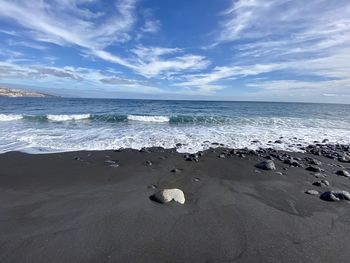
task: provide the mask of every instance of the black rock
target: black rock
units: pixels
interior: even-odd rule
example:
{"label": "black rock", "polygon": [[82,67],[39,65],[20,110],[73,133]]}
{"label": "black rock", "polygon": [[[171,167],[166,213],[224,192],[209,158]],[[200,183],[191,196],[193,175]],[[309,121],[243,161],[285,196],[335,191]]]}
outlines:
{"label": "black rock", "polygon": [[288,159],[286,159],[285,158],[284,163],[289,165],[292,166],[297,167],[302,165],[299,163],[299,162],[292,158]]}
{"label": "black rock", "polygon": [[340,176],[349,177],[350,177],[350,173],[348,171],[344,170],[339,170],[335,172],[337,173],[336,174]]}
{"label": "black rock", "polygon": [[275,170],[276,168],[274,162],[271,160],[264,160],[260,162],[255,165],[255,167],[260,168],[258,169],[269,170]]}
{"label": "black rock", "polygon": [[320,165],[323,163],[318,160],[314,159],[315,158],[306,157],[305,159],[309,164],[314,165]]}
{"label": "black rock", "polygon": [[235,155],[237,154],[237,150],[236,149],[232,149],[230,152],[230,154]]}
{"label": "black rock", "polygon": [[322,152],[319,150],[315,150],[311,152],[315,155],[322,156]]}
{"label": "black rock", "polygon": [[254,150],[249,150],[249,154],[252,155],[257,155],[257,152]]}
{"label": "black rock", "polygon": [[153,163],[151,161],[147,160],[146,163],[146,165],[151,166],[152,166]]}
{"label": "black rock", "polygon": [[344,155],[338,158],[338,160],[339,162],[348,163],[350,162],[350,157],[345,155]]}
{"label": "black rock", "polygon": [[329,186],[329,182],[326,180],[319,180],[321,181],[317,181],[312,184],[319,187],[326,186],[324,187]]}
{"label": "black rock", "polygon": [[182,171],[179,169],[175,168],[170,171],[173,173],[179,173]]}
{"label": "black rock", "polygon": [[222,153],[217,157],[220,158],[226,158],[226,155],[223,153]]}
{"label": "black rock", "polygon": [[350,193],[346,191],[342,191],[338,190],[339,191],[328,191],[321,194],[320,198],[325,201],[336,201],[345,200],[350,201]]}
{"label": "black rock", "polygon": [[198,162],[198,155],[196,154],[186,154],[184,157],[186,161],[193,161]]}

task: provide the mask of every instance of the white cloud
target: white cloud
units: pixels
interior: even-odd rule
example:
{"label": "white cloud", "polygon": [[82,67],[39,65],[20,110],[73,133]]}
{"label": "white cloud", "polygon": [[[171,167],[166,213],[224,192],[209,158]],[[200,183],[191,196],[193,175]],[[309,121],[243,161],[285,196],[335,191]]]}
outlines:
{"label": "white cloud", "polygon": [[[258,90],[283,93],[287,90],[292,94],[312,92],[319,95],[337,92],[346,93],[350,85],[350,52],[349,48],[350,38],[350,2],[346,0],[333,1],[319,0],[304,1],[300,0],[232,0],[230,8],[222,13],[223,20],[221,21],[219,33],[213,47],[218,48],[220,44],[225,43],[232,46],[232,60],[239,69],[253,69],[256,64],[268,66],[266,72],[272,72],[279,71],[284,74],[266,76],[266,81],[247,80],[247,87],[253,87]],[[188,84],[194,86],[216,83],[231,76],[237,76],[236,72],[215,70],[204,77],[191,78]]]}
{"label": "white cloud", "polygon": [[[146,47],[140,46],[135,49],[131,50],[137,57],[137,61],[134,70],[140,74],[148,78],[154,76],[158,76],[165,72],[168,77],[179,72],[184,71],[188,72],[200,70],[206,68],[210,63],[205,57],[191,54],[173,55],[182,52],[182,50],[178,48]],[[172,57],[165,57],[170,55]]]}
{"label": "white cloud", "polygon": [[[209,63],[203,56],[188,54],[164,58],[163,56],[178,53],[180,50],[176,48],[166,48],[156,47],[146,48],[140,46],[132,50],[133,54],[137,57],[132,56],[126,58],[108,51],[105,49],[114,43],[127,41],[131,38],[130,34],[137,18],[135,11],[136,0],[120,0],[115,3],[115,7],[112,14],[106,14],[102,12],[93,12],[84,5],[84,8],[79,5],[89,3],[91,1],[73,0],[55,1],[51,3],[43,1],[35,5],[27,1],[21,0],[6,2],[1,3],[0,16],[6,17],[15,20],[24,27],[31,30],[30,34],[35,40],[39,41],[50,42],[59,45],[74,45],[84,48],[83,53],[114,63],[124,66],[148,78],[164,74],[168,76],[184,70],[194,71],[205,68]],[[141,30],[144,33],[154,33],[158,31],[160,27],[160,22],[151,18],[150,11],[145,14],[145,23]]]}
{"label": "white cloud", "polygon": [[130,37],[128,33],[131,29],[136,19],[134,12],[136,0],[123,0],[117,1],[112,11],[112,15],[107,16],[102,13],[95,13],[88,9],[84,8],[79,8],[79,4],[90,1],[67,0],[49,3],[42,1],[34,5],[30,1],[19,0],[15,1],[1,1],[0,16],[14,20],[25,28],[30,29],[29,33],[31,37],[38,41],[48,42],[60,45],[75,45],[86,49],[89,53],[106,60],[126,66],[128,66],[127,62],[117,56],[107,53],[104,49],[113,43],[127,41]]}
{"label": "white cloud", "polygon": [[240,51],[240,58],[245,57],[251,57],[269,60],[282,59],[282,56],[288,56],[293,59],[298,55],[318,56],[320,55],[324,56],[331,50],[347,47],[350,39],[350,2],[346,0],[333,1],[321,0],[313,0],[309,1],[297,0],[232,0],[232,5],[227,11],[223,13],[223,19],[217,39],[217,44],[223,42],[234,42],[234,48]]}
{"label": "white cloud", "polygon": [[142,32],[149,33],[155,33],[159,31],[160,27],[161,24],[159,20],[146,20],[144,25],[141,29]]}
{"label": "white cloud", "polygon": [[309,1],[295,0],[232,0],[232,5],[224,14],[224,20],[221,24],[221,31],[219,35],[219,41],[231,41],[244,38],[248,38],[253,39],[267,37],[275,38],[275,40],[280,39],[310,40],[321,36],[325,37],[336,34],[348,31],[350,24],[349,25],[350,3],[346,0],[341,0],[332,2],[325,0],[315,0]]}
{"label": "white cloud", "polygon": [[[346,0],[333,1],[323,0],[232,0],[229,8],[221,14],[222,21],[214,44],[207,49],[199,49],[199,55],[182,47],[146,46],[140,44],[146,35],[151,36],[152,43],[162,27],[161,22],[155,18],[152,10],[142,10],[137,8],[138,0],[128,0],[108,1],[108,8],[95,0],[66,0],[38,1],[34,4],[29,1],[21,0],[6,1],[0,0],[0,18],[16,22],[21,28],[21,35],[13,31],[0,30],[0,32],[16,40],[6,44],[15,50],[1,49],[0,54],[10,62],[18,62],[19,66],[1,64],[0,78],[17,76],[37,78],[41,80],[52,78],[59,80],[88,81],[112,87],[128,87],[133,90],[160,91],[147,81],[155,79],[171,88],[176,86],[177,91],[195,94],[202,93],[214,93],[225,88],[232,87],[237,83],[249,90],[260,90],[266,92],[292,92],[311,91],[326,94],[335,94],[334,90],[343,92],[350,84],[350,48],[350,2]],[[26,57],[15,49],[19,46],[45,50],[45,45],[36,41],[53,43],[60,46],[77,48],[81,54],[87,58],[106,61],[128,68],[126,72],[139,75],[136,79],[122,77],[123,74],[76,68],[65,67],[61,68],[41,65],[29,60],[27,69],[21,64],[32,57]],[[265,79],[255,80],[263,74]],[[221,52],[226,54],[224,58],[220,57]],[[343,89],[335,87],[340,84]]]}
{"label": "white cloud", "polygon": [[47,2],[43,1],[38,2],[34,5],[30,1],[18,0],[16,1],[1,1],[0,15],[14,20],[25,28],[32,30],[31,34],[36,39],[40,41],[45,41],[60,45],[76,45],[90,49],[102,49],[115,42],[123,42],[129,38],[128,32],[132,27],[135,21],[134,9],[135,7],[135,0],[122,0],[117,2],[113,11],[113,15],[105,16],[99,13],[95,13],[88,9],[79,8],[79,4],[83,1],[75,1],[71,0]]}
{"label": "white cloud", "polygon": [[59,84],[68,83],[68,87],[72,87],[80,84],[88,90],[90,86],[97,87],[106,91],[117,91],[137,93],[163,93],[163,90],[149,82],[128,78],[120,74],[113,72],[103,71],[95,69],[75,67],[71,67],[67,66],[62,68],[39,64],[35,65],[31,64],[19,65],[8,62],[0,62],[0,81],[10,83],[16,83],[22,79],[27,81],[32,80],[42,83],[54,83]]}
{"label": "white cloud", "polygon": [[12,46],[17,46],[30,48],[40,50],[46,50],[47,48],[46,46],[42,45],[29,41],[15,41],[11,39],[8,39],[7,43],[8,45],[14,47]]}
{"label": "white cloud", "polygon": [[226,79],[230,78],[231,79],[235,77],[255,76],[264,73],[273,71],[281,68],[281,66],[276,64],[267,65],[255,64],[256,65],[251,65],[243,67],[241,66],[230,66],[232,67],[225,66],[219,67],[215,67],[211,73],[202,74],[190,75],[186,77],[186,81],[176,84],[176,86],[192,87],[200,90],[208,92],[222,89],[227,85],[220,84],[219,82]]}
{"label": "white cloud", "polygon": [[173,48],[155,47],[149,47],[139,46],[135,48],[130,51],[135,54],[138,58],[149,62],[150,61],[154,60],[155,58],[159,58],[160,56],[172,54],[180,52],[182,52],[182,50],[178,48]]}

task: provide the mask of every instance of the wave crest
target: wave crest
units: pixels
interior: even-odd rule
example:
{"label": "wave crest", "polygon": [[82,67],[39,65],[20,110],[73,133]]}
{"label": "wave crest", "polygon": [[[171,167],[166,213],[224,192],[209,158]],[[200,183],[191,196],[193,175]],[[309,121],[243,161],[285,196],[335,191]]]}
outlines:
{"label": "wave crest", "polygon": [[131,121],[147,122],[164,123],[168,123],[170,120],[170,118],[166,116],[149,116],[133,115],[129,115],[128,114],[127,119]]}
{"label": "wave crest", "polygon": [[23,115],[17,114],[0,114],[0,121],[10,121],[21,120],[23,117]]}
{"label": "wave crest", "polygon": [[90,118],[90,114],[80,114],[62,115],[58,115],[48,114],[47,117],[48,120],[60,122],[63,121],[72,121],[79,120],[88,119]]}

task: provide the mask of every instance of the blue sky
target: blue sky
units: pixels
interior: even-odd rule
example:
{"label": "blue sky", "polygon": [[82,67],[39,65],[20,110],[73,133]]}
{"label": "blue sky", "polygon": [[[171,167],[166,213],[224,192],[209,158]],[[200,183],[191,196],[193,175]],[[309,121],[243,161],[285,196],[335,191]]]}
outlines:
{"label": "blue sky", "polygon": [[25,87],[67,96],[172,99],[255,100],[274,101],[349,102],[350,98],[350,0],[186,0],[120,0],[116,1],[76,0],[27,1],[23,0],[0,0],[0,83],[4,86]]}

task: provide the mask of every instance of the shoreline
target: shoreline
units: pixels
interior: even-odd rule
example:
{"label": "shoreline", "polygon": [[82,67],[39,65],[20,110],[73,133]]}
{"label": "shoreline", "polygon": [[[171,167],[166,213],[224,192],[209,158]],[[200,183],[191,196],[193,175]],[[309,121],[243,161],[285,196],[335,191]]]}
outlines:
{"label": "shoreline", "polygon": [[[113,148],[101,150],[100,149],[96,150],[85,149],[79,150],[56,150],[44,152],[48,149],[40,148],[35,149],[30,148],[19,150],[13,150],[4,152],[0,152],[0,156],[9,153],[20,153],[34,155],[57,154],[88,152],[94,152],[115,151],[113,152],[130,151],[140,152],[147,151],[166,151],[175,152],[179,154],[195,154],[216,151],[231,152],[229,151],[255,152],[258,156],[262,157],[267,154],[276,152],[289,153],[309,153],[320,156],[325,153],[328,158],[331,158],[331,153],[338,157],[345,155],[350,163],[350,143],[329,142],[327,138],[322,142],[315,141],[313,144],[291,144],[294,148],[283,149],[274,147],[280,145],[279,139],[274,142],[270,141],[266,147],[260,147],[254,148],[252,147],[236,148],[229,147],[222,143],[214,142],[210,143],[210,147],[202,150],[185,152],[179,151],[185,144],[179,143],[175,144],[174,147],[166,148],[159,146],[136,148]],[[260,140],[252,140],[252,145],[260,143]]]}
{"label": "shoreline", "polygon": [[[233,262],[321,262],[330,261],[347,262],[350,255],[348,231],[350,224],[349,200],[329,201],[322,197],[323,193],[335,190],[350,191],[349,177],[336,174],[340,170],[350,172],[350,164],[346,158],[349,154],[349,145],[327,146],[309,146],[306,153],[269,150],[256,151],[240,149],[214,148],[195,154],[177,153],[176,149],[148,148],[139,151],[130,149],[99,151],[85,151],[43,154],[29,154],[18,152],[0,153],[0,247],[0,262]],[[176,188],[182,190],[186,199],[184,204],[173,202],[161,204],[150,199],[158,190]],[[273,161],[276,170],[264,170],[258,165],[262,160]],[[307,190],[315,190],[318,194],[306,194]],[[320,181],[328,181],[328,186]]]}

